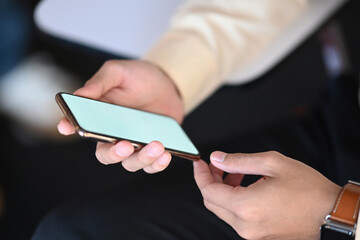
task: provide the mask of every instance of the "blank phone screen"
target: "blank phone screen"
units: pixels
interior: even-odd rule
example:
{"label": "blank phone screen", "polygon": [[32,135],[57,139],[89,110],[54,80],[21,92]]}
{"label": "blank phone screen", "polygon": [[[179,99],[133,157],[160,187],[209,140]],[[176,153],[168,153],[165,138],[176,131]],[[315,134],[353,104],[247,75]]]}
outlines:
{"label": "blank phone screen", "polygon": [[169,117],[152,113],[129,108],[94,100],[68,94],[62,92],[61,96],[72,113],[78,124],[83,130],[98,134],[147,144],[155,140],[161,142],[165,148],[195,155],[198,155],[198,151],[181,127],[174,119]]}

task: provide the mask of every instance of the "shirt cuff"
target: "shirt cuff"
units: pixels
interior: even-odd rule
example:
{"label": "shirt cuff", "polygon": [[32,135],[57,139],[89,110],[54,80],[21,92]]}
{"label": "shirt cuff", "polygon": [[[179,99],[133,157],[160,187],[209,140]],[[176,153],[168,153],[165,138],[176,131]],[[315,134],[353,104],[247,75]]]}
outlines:
{"label": "shirt cuff", "polygon": [[202,40],[194,34],[178,31],[170,31],[163,36],[157,43],[144,57],[145,60],[157,64],[162,70],[166,72],[173,81],[180,93],[184,103],[185,109],[185,113],[189,113],[214,91],[221,84],[220,79],[218,76],[218,69],[215,56]]}

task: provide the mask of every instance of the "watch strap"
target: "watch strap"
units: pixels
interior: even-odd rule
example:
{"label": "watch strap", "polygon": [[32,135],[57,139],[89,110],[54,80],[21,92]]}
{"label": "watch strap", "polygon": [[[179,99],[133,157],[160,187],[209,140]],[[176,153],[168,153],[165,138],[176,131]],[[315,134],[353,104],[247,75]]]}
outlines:
{"label": "watch strap", "polygon": [[349,181],[342,189],[338,197],[330,218],[332,220],[340,222],[349,225],[354,226],[356,223],[358,218],[360,203],[360,184],[355,182]]}

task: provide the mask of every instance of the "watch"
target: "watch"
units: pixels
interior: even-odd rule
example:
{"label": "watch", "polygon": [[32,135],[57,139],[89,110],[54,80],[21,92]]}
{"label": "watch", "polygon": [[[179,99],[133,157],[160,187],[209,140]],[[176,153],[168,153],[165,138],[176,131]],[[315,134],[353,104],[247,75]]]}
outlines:
{"label": "watch", "polygon": [[335,205],[330,215],[326,216],[321,227],[321,240],[354,240],[355,238],[356,226],[359,212],[360,202],[360,183],[349,181],[342,189],[338,197]]}

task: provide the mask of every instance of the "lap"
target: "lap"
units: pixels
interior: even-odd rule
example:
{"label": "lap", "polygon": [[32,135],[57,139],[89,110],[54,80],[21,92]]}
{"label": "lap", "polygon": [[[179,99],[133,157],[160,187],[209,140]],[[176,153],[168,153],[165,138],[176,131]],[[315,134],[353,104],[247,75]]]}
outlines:
{"label": "lap", "polygon": [[196,186],[192,176],[192,164],[181,159],[173,159],[178,162],[172,165],[168,171],[155,175],[146,175],[139,172],[139,177],[136,181],[128,182],[109,190],[72,201],[56,209],[47,216],[38,227],[32,239],[105,239],[181,239],[240,239],[234,230],[204,207],[200,193]]}
{"label": "lap", "polygon": [[[174,159],[169,168],[162,173],[151,175],[140,173],[130,181],[125,181],[117,187],[99,194],[82,198],[64,205],[48,215],[39,226],[33,239],[182,239],[239,239],[235,231],[205,208],[200,194],[193,178],[192,165],[188,160]],[[360,166],[358,161],[359,153],[358,141],[352,141],[354,136],[358,137],[360,133],[360,116],[356,98],[357,87],[351,87],[353,94],[348,101],[341,95],[333,94],[329,101],[322,107],[303,119],[297,119],[234,139],[230,139],[215,146],[200,147],[205,161],[212,150],[221,150],[229,152],[258,152],[270,150],[275,150],[305,163],[316,169],[335,182],[341,185],[346,177],[359,181],[357,173]],[[257,177],[246,176],[244,180],[244,185],[252,183]],[[338,113],[343,110],[342,106],[347,106],[346,113]],[[344,100],[339,109],[339,99]]]}

